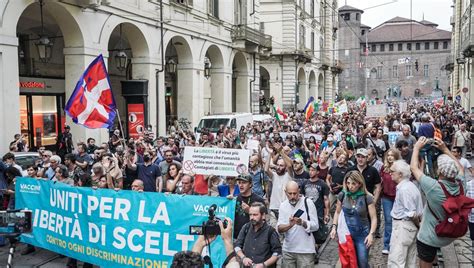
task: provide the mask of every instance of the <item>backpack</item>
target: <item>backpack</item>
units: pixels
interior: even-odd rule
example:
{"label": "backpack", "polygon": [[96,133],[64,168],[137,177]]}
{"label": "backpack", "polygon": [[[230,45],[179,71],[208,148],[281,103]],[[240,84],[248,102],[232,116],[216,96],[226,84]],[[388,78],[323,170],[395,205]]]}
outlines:
{"label": "backpack", "polygon": [[[322,244],[326,241],[329,234],[329,230],[328,226],[324,223],[324,220],[322,220],[318,219],[318,222],[319,226],[318,230],[312,233],[313,236],[316,244]],[[308,223],[310,220],[310,219],[307,201],[308,198],[305,197],[304,200]]]}
{"label": "backpack", "polygon": [[450,194],[446,189],[445,185],[438,181],[446,197],[446,199],[442,205],[446,215],[444,219],[442,220],[435,214],[428,203],[428,207],[430,211],[439,223],[435,227],[435,231],[437,236],[441,237],[454,238],[458,238],[463,236],[467,233],[468,227],[468,215],[472,207],[474,207],[474,199],[469,198],[464,195],[464,191],[462,183],[459,180],[458,182],[460,189],[459,194],[455,196]]}

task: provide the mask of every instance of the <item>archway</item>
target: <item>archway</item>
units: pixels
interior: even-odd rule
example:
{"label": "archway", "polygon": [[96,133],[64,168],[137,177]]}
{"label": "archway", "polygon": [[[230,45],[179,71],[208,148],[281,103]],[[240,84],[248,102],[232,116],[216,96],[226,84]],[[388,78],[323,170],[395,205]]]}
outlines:
{"label": "archway", "polygon": [[[20,131],[25,135],[28,146],[32,149],[43,146],[56,151],[56,138],[63,129],[66,119],[64,112],[64,106],[65,102],[74,88],[67,86],[68,72],[63,51],[70,46],[82,46],[84,42],[82,32],[77,22],[70,12],[61,4],[48,1],[40,3],[31,1],[16,1],[10,3],[4,12],[5,16],[1,22],[1,31],[5,34],[15,33],[18,38],[18,47],[12,46],[11,51],[3,50],[3,62],[9,65],[0,67],[5,77],[1,90],[4,96],[10,96],[14,98],[4,98],[1,111],[5,114],[9,114],[7,122],[0,121],[1,128],[7,133]],[[73,78],[77,81],[78,77]]]}
{"label": "archway", "polygon": [[296,104],[298,109],[303,109],[308,99],[308,95],[307,84],[306,75],[303,67],[298,70],[298,78],[296,90]]}
{"label": "archway", "polygon": [[174,36],[168,43],[165,54],[165,102],[166,124],[166,129],[176,120],[180,118],[184,118],[192,122],[197,121],[193,118],[198,116],[193,115],[193,104],[197,105],[197,100],[193,101],[193,65],[192,67],[193,59],[190,46],[186,39],[180,36]]}
{"label": "archway", "polygon": [[270,98],[270,75],[268,71],[262,66],[260,66],[260,85],[259,106],[259,112],[262,113],[266,113],[270,112],[270,108],[271,107],[267,106],[269,98]]}
{"label": "archway", "polygon": [[[224,69],[223,56],[221,50],[215,45],[211,45],[207,50],[204,57],[203,61],[204,69],[204,85],[203,100],[204,114],[212,114],[221,113],[225,112],[225,101],[224,82],[225,78],[223,67]],[[206,77],[206,68],[210,68],[209,73],[209,77]]]}
{"label": "archway", "polygon": [[232,67],[232,112],[246,112],[250,111],[250,98],[249,79],[247,61],[243,53],[238,51],[234,56]]}
{"label": "archway", "polygon": [[322,74],[319,74],[318,81],[318,98],[322,99],[320,100],[325,100],[324,91],[324,78]]}
{"label": "archway", "polygon": [[140,29],[132,23],[124,22],[115,26],[110,34],[107,47],[109,52],[108,65],[109,76],[116,102],[122,122],[127,122],[127,113],[134,111],[143,115],[143,123],[138,128],[130,129],[126,126],[126,133],[130,136],[135,138],[142,133],[140,131],[144,129],[145,125],[150,122],[148,110],[150,109],[148,99],[151,92],[137,92],[135,96],[123,96],[122,81],[135,79],[139,78],[148,80],[149,76],[146,75],[146,71],[143,71],[143,65],[137,64],[131,64],[138,58],[148,56],[149,50],[146,39]]}
{"label": "archway", "polygon": [[311,71],[309,77],[309,96],[313,96],[317,101],[318,95],[318,90],[316,80],[316,76],[314,71]]}

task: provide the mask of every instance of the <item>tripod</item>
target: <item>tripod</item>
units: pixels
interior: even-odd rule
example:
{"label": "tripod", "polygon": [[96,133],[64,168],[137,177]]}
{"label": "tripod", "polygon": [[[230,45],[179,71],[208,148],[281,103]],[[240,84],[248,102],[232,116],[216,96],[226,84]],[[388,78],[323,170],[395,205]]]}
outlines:
{"label": "tripod", "polygon": [[8,239],[10,245],[9,246],[9,253],[7,261],[7,268],[13,268],[13,261],[14,255],[16,248],[18,242],[19,242],[18,238],[20,234],[9,234],[9,235],[5,237]]}

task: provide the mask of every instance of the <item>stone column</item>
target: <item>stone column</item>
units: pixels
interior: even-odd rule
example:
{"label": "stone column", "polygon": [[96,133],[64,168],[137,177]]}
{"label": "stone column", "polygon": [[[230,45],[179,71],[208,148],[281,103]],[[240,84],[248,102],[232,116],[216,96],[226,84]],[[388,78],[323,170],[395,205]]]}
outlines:
{"label": "stone column", "polygon": [[210,112],[211,114],[231,112],[232,105],[231,100],[232,85],[231,83],[232,69],[228,68],[222,68],[218,69],[211,69],[210,88],[211,108]]}
{"label": "stone column", "polygon": [[15,134],[20,133],[20,121],[19,82],[18,51],[18,40],[16,36],[6,36],[0,34],[0,116],[0,156],[9,151],[8,145],[12,141]]}
{"label": "stone column", "polygon": [[203,83],[202,79],[204,79],[202,74],[203,70],[202,64],[179,64],[177,67],[177,85],[178,105],[178,118],[187,118],[192,124],[192,126],[196,126],[203,112],[202,104],[203,94],[202,89]]}

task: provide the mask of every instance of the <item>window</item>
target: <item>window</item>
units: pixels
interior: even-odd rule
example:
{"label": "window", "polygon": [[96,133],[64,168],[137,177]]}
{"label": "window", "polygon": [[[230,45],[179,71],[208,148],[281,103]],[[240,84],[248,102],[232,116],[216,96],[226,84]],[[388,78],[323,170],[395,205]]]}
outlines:
{"label": "window", "polygon": [[407,50],[411,51],[412,47],[412,44],[411,43],[407,43]]}
{"label": "window", "polygon": [[384,52],[385,50],[385,44],[381,44],[380,47],[380,52]]}
{"label": "window", "polygon": [[208,0],[208,14],[209,14],[216,18],[219,18],[219,0]]}
{"label": "window", "polygon": [[423,71],[424,77],[429,77],[429,66],[428,65],[424,65],[424,70]]}
{"label": "window", "polygon": [[382,66],[378,66],[377,69],[377,74],[376,72],[377,79],[381,79],[382,77]]}
{"label": "window", "polygon": [[449,42],[445,41],[443,43],[443,49],[448,49],[448,43]]}
{"label": "window", "polygon": [[403,44],[398,44],[398,51],[402,51],[403,49]]}
{"label": "window", "polygon": [[371,48],[371,52],[376,52],[376,45],[372,45]]}
{"label": "window", "polygon": [[319,57],[321,61],[323,59],[324,43],[324,38],[322,37],[320,37],[319,50]]}
{"label": "window", "polygon": [[405,73],[406,77],[411,77],[412,75],[412,65],[406,65],[405,68]]}
{"label": "window", "polygon": [[439,42],[434,42],[434,49],[438,49],[439,47]]}
{"label": "window", "polygon": [[359,21],[360,19],[360,13],[356,13],[356,21]]}
{"label": "window", "polygon": [[172,0],[176,3],[184,5],[191,6],[193,5],[193,0]]}
{"label": "window", "polygon": [[365,35],[365,30],[361,30],[361,35]]}
{"label": "window", "polygon": [[420,46],[421,48],[420,44],[421,43],[416,43],[416,50],[420,50]]}
{"label": "window", "polygon": [[304,49],[305,47],[305,27],[302,25],[300,25],[300,32],[299,34],[300,40],[299,39],[300,49]]}
{"label": "window", "polygon": [[429,50],[430,48],[430,43],[429,42],[425,42],[425,50]]}
{"label": "window", "polygon": [[392,69],[392,77],[394,78],[398,78],[398,66],[396,65],[394,65]]}
{"label": "window", "polygon": [[343,14],[343,19],[346,20],[350,20],[350,13],[347,13]]}
{"label": "window", "polygon": [[315,12],[314,14],[315,9],[314,11],[315,7],[315,0],[311,0],[310,3],[310,9],[311,19],[312,17],[314,20]]}
{"label": "window", "polygon": [[389,51],[394,51],[394,44],[389,44]]}
{"label": "window", "polygon": [[315,46],[315,34],[313,30],[311,33],[311,47],[312,53],[314,56]]}

